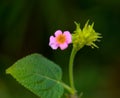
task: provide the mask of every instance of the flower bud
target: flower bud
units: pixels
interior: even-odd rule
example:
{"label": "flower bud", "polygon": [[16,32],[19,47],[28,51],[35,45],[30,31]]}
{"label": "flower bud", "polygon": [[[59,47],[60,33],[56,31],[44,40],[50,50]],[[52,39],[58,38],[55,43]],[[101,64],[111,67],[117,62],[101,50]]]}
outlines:
{"label": "flower bud", "polygon": [[94,24],[93,22],[90,26],[88,23],[90,21],[87,21],[83,29],[81,30],[80,26],[81,25],[75,22],[76,28],[76,29],[72,35],[72,39],[73,47],[77,49],[78,50],[85,46],[85,45],[90,46],[93,48],[95,47],[98,48],[98,46],[93,42],[98,41],[99,41],[99,38],[102,38],[100,33],[96,32],[95,31],[93,28]]}

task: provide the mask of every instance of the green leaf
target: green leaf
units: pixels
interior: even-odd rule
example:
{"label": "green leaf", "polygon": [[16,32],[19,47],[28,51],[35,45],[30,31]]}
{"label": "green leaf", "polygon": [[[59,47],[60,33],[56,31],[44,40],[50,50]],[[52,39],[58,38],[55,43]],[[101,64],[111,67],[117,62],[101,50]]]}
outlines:
{"label": "green leaf", "polygon": [[39,96],[41,98],[60,98],[62,95],[64,90],[61,80],[62,75],[62,71],[61,71],[60,67],[51,61],[42,56],[42,55],[35,53],[36,54],[32,54],[23,58],[19,60],[9,68],[6,71],[7,74],[11,74],[15,79],[25,87],[27,88],[35,94]]}

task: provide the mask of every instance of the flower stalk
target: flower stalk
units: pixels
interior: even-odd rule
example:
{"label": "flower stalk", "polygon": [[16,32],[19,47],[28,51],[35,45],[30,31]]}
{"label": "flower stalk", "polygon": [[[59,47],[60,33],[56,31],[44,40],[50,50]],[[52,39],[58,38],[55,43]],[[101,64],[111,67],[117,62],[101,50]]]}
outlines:
{"label": "flower stalk", "polygon": [[69,65],[69,79],[71,88],[74,90],[74,95],[76,92],[76,91],[74,83],[73,68],[73,64],[75,56],[77,52],[78,51],[74,48],[73,48],[70,56]]}
{"label": "flower stalk", "polygon": [[98,48],[98,46],[93,42],[98,41],[99,41],[98,39],[103,37],[99,36],[102,34],[95,32],[94,28],[93,30],[94,23],[91,24],[93,25],[89,25],[88,22],[90,21],[87,21],[83,29],[80,28],[80,24],[79,24],[75,22],[76,28],[76,29],[72,35],[72,40],[73,48],[70,56],[69,65],[69,78],[70,86],[73,90],[75,92],[68,97],[69,98],[78,98],[76,89],[74,83],[73,68],[74,61],[76,53],[82,48],[86,45],[87,46],[91,46],[93,49],[94,47]]}

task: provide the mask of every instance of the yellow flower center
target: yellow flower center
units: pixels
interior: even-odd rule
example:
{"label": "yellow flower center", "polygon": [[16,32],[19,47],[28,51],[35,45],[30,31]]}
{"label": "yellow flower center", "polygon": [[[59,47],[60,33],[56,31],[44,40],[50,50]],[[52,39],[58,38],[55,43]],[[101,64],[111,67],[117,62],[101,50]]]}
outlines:
{"label": "yellow flower center", "polygon": [[61,34],[60,35],[56,37],[56,41],[60,44],[63,44],[66,40],[66,39],[65,35]]}

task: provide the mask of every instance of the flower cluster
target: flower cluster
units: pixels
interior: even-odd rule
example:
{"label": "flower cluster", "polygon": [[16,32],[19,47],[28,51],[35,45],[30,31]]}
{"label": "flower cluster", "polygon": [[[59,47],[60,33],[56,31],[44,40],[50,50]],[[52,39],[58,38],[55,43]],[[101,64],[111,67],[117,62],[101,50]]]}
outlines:
{"label": "flower cluster", "polygon": [[85,46],[85,45],[90,46],[93,48],[95,47],[98,48],[98,46],[93,42],[98,41],[100,40],[97,38],[102,38],[100,35],[102,34],[95,32],[94,28],[93,30],[94,23],[91,24],[93,25],[89,25],[88,22],[89,21],[87,21],[83,29],[82,31],[80,27],[80,26],[81,25],[75,22],[76,26],[76,29],[72,35],[72,39],[73,47],[74,47],[78,50]]}
{"label": "flower cluster", "polygon": [[93,30],[94,23],[93,22],[90,26],[88,23],[88,21],[87,21],[83,29],[80,28],[80,24],[79,24],[75,22],[76,28],[76,29],[72,35],[71,35],[69,31],[64,31],[63,34],[61,30],[57,30],[55,33],[55,36],[50,36],[50,40],[49,45],[52,49],[56,50],[58,47],[62,50],[66,49],[70,43],[73,43],[73,49],[74,47],[77,51],[78,50],[85,46],[85,45],[90,46],[93,48],[95,47],[98,48],[98,46],[93,42],[98,41],[99,41],[99,38],[102,38],[100,33],[95,32],[94,28]]}

